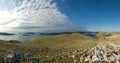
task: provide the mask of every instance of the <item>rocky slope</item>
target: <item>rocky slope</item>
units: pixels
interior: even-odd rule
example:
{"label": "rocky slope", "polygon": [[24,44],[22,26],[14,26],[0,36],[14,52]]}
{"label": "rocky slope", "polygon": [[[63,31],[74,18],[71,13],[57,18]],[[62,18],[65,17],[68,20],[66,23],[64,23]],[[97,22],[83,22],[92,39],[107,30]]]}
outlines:
{"label": "rocky slope", "polygon": [[120,61],[120,44],[116,43],[99,43],[99,44],[92,48],[86,53],[84,53],[81,57],[81,62],[86,61],[88,61],[90,63],[113,63],[111,62],[115,63],[119,63]]}

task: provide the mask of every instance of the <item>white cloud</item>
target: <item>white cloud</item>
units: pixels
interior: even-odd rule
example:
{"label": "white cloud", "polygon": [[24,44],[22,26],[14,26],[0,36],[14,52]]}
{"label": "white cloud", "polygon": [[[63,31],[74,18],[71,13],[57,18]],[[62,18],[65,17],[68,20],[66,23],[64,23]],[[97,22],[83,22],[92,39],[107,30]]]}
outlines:
{"label": "white cloud", "polygon": [[0,3],[3,3],[4,1],[5,0],[0,0]]}
{"label": "white cloud", "polygon": [[[5,11],[10,13],[6,15],[5,16],[4,18],[0,18],[1,22],[0,23],[0,30],[13,30],[20,29],[26,31],[29,29],[29,30],[33,30],[34,28],[34,31],[38,30],[37,31],[44,29],[44,28],[47,29],[49,28],[51,30],[56,30],[58,28],[62,29],[60,30],[64,29],[63,25],[64,27],[68,22],[68,17],[64,14],[59,11],[57,6],[56,2],[55,2],[52,0],[3,0],[9,3],[9,10]],[[28,28],[27,30],[27,27],[31,27],[32,28]],[[4,26],[2,25],[4,22]],[[2,10],[1,12],[3,12]],[[26,29],[24,29],[25,27]]]}

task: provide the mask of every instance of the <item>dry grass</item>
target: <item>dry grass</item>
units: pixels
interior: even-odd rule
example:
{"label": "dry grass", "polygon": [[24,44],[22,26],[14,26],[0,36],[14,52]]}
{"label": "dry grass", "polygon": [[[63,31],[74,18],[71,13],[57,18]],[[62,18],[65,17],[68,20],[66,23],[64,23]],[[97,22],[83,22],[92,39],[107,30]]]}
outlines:
{"label": "dry grass", "polygon": [[29,41],[24,43],[23,44],[27,46],[31,46],[41,48],[46,47],[55,48],[59,48],[63,47],[61,48],[66,47],[72,47],[85,46],[83,44],[94,42],[94,39],[90,37],[82,35],[83,34],[74,33],[72,34],[65,34],[53,36],[46,37],[38,38],[34,40]]}
{"label": "dry grass", "polygon": [[[0,49],[6,48],[11,50],[15,50],[27,53],[33,54],[37,56],[38,55],[46,55],[50,57],[50,58],[46,58],[47,59],[51,59],[51,56],[52,57],[56,58],[59,54],[60,56],[62,51],[63,54],[63,51],[65,55],[71,55],[67,53],[70,51],[72,51],[73,52],[79,49],[80,51],[80,52],[75,54],[78,55],[80,58],[80,54],[81,55],[86,52],[91,48],[95,46],[100,42],[106,43],[107,42],[118,42],[120,40],[119,38],[111,39],[107,39],[109,38],[104,35],[107,33],[103,32],[98,34],[97,35],[97,36],[93,38],[94,37],[89,37],[78,33],[68,34],[64,34],[52,36],[43,37],[34,39],[35,40],[31,40],[27,42],[18,43],[14,42],[13,43],[5,41],[0,41]],[[44,47],[50,48],[50,51],[48,52],[40,52],[39,50],[46,48]],[[69,62],[74,60],[70,58],[66,58],[66,59],[60,61],[64,61]],[[3,56],[1,55],[5,56],[6,54],[1,51],[0,52],[0,56]],[[111,32],[112,36],[116,34],[115,32],[114,34],[112,33]],[[80,53],[81,51],[83,53]]]}

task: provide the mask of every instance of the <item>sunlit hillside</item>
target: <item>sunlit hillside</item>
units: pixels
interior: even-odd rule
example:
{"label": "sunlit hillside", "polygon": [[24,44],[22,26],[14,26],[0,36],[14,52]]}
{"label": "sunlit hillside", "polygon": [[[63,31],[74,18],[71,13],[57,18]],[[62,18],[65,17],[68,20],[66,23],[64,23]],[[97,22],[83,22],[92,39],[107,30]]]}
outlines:
{"label": "sunlit hillside", "polygon": [[[2,59],[5,58],[14,58],[14,55],[21,56],[18,59],[14,60],[17,63],[21,62],[26,63],[32,62],[36,63],[40,62],[40,63],[44,62],[42,63],[90,63],[99,62],[97,61],[102,62],[102,61],[107,62],[109,61],[114,63],[115,62],[119,62],[119,44],[120,46],[119,39],[119,33],[117,32],[101,32],[97,34],[95,34],[97,35],[92,37],[84,35],[79,33],[65,34],[56,35],[52,36],[47,36],[38,38],[24,42],[14,41],[16,40],[7,41],[1,40],[0,43],[0,56],[2,60],[1,62],[6,63],[6,60]],[[113,54],[108,57],[109,54]],[[101,54],[102,56],[99,55]],[[15,58],[17,58],[16,56]],[[99,52],[101,53],[98,53]],[[17,55],[18,54],[20,55]],[[100,57],[97,57],[98,56]],[[96,58],[98,59],[95,59]],[[102,58],[104,59],[101,59]]]}
{"label": "sunlit hillside", "polygon": [[[17,51],[22,52],[26,54],[31,54],[36,56],[37,57],[41,57],[41,60],[45,60],[48,62],[46,63],[55,62],[67,62],[65,63],[69,62],[69,63],[71,62],[72,63],[74,59],[73,60],[72,55],[78,55],[78,60],[81,54],[82,55],[83,53],[88,51],[89,49],[97,44],[96,39],[95,39],[91,37],[86,36],[79,33],[74,33],[70,34],[64,34],[52,36],[37,38],[38,39],[31,40],[27,42],[20,42],[10,41],[12,42],[6,41],[1,41],[1,51],[2,51],[1,53],[2,55],[0,56],[3,56],[4,53],[4,56],[7,56],[8,53],[6,51],[6,53],[3,51],[2,50],[7,49],[13,51]],[[63,56],[69,56],[60,60],[61,59],[57,59]],[[40,56],[43,55],[45,56]],[[22,61],[24,62],[23,59]],[[59,57],[57,58],[55,57]],[[26,59],[25,61],[27,61]],[[53,60],[54,59],[56,60]]]}

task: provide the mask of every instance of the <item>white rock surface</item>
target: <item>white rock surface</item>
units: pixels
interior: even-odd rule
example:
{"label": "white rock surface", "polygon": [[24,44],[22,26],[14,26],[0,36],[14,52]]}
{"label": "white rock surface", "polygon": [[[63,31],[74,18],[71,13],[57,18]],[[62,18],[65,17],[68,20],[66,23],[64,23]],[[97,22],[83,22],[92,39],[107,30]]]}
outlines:
{"label": "white rock surface", "polygon": [[[99,61],[100,63],[102,62],[112,62],[112,61],[116,63],[119,63],[120,60],[120,44],[113,44],[113,43],[100,43],[94,47],[95,47],[91,48],[91,50],[88,52],[82,55],[81,58],[85,59],[86,60],[92,61],[93,63]],[[112,46],[112,49],[111,49]],[[100,62],[100,61],[102,61]]]}

